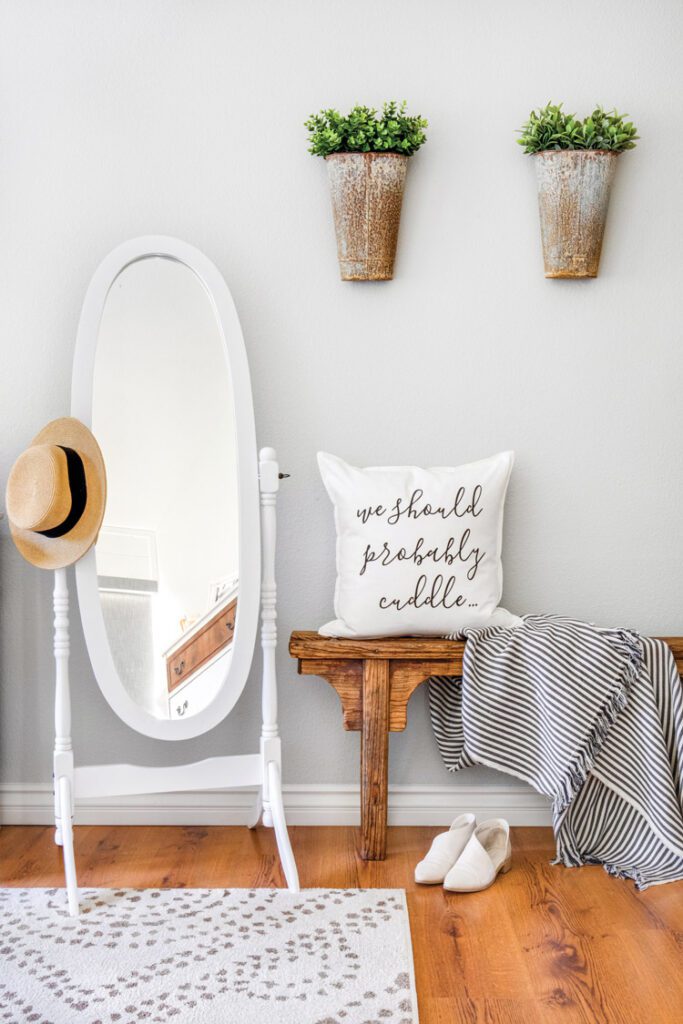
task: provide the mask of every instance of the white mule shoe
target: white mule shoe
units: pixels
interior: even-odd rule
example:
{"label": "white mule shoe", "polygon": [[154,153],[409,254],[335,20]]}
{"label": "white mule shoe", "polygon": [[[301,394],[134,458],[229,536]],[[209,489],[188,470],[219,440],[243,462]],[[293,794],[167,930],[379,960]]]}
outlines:
{"label": "white mule shoe", "polygon": [[508,822],[503,819],[489,819],[476,827],[460,857],[447,874],[444,881],[444,888],[449,891],[458,892],[474,892],[488,888],[495,880],[498,874],[507,872],[510,868],[512,855]]}
{"label": "white mule shoe", "polygon": [[420,884],[434,884],[443,883],[445,877],[465,848],[475,829],[476,821],[474,814],[466,813],[456,817],[448,831],[435,837],[427,854],[423,860],[419,862],[415,869],[415,881]]}

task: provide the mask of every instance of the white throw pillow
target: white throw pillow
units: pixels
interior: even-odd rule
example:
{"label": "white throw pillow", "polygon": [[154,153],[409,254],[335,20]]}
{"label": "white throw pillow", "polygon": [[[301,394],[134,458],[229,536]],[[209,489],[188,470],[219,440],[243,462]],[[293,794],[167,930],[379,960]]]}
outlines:
{"label": "white throw pillow", "polygon": [[334,505],[337,536],[337,576],[334,602],[336,619],[320,628],[322,636],[367,637],[410,635],[444,635],[497,622],[513,625],[520,621],[497,607],[502,593],[501,551],[504,499],[515,455],[506,451],[485,460],[454,468],[384,467],[357,468],[334,456],[320,452],[317,457],[324,484]]}

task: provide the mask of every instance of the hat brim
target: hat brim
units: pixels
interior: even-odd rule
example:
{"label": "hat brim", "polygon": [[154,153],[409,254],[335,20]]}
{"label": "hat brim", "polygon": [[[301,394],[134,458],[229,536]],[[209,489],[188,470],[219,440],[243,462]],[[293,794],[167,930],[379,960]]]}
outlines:
{"label": "hat brim", "polygon": [[32,445],[51,444],[74,448],[82,458],[86,478],[87,498],[85,510],[71,531],[59,538],[48,538],[29,530],[21,529],[9,521],[10,530],[17,549],[28,562],[42,569],[57,569],[76,563],[96,542],[104,516],[106,501],[106,474],[103,455],[95,438],[85,425],[75,418],[65,417],[50,422],[32,441]]}

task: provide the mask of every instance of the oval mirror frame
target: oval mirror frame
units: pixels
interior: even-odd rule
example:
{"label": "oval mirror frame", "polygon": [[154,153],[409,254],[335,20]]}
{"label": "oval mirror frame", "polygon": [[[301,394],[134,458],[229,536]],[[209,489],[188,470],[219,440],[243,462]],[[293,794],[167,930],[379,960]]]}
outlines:
{"label": "oval mirror frame", "polygon": [[88,287],[79,322],[73,366],[71,414],[92,428],[93,384],[99,329],[108,295],[116,279],[132,264],[150,257],[163,257],[188,267],[202,284],[214,311],[233,388],[237,458],[240,590],[232,656],[222,685],[213,701],[194,716],[174,720],[157,718],[138,705],[128,694],[113,663],[99,596],[94,547],[75,565],[77,593],[85,639],[96,680],[105,699],[121,720],[139,733],[160,740],[185,740],[201,735],[218,725],[231,711],[245,686],[253,658],[259,616],[261,552],[258,466],[252,396],[248,363],[240,323],[230,291],[218,268],[200,251],[177,238],[161,236],[144,236],[120,244],[100,263]]}

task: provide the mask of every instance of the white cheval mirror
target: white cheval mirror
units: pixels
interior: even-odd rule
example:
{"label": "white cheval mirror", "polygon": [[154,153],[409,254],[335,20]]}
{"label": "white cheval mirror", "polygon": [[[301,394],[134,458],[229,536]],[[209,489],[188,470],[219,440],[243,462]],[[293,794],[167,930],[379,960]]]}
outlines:
{"label": "white cheval mirror", "polygon": [[55,589],[55,650],[57,670],[55,769],[56,841],[64,847],[70,913],[79,911],[71,827],[74,799],[250,785],[258,787],[250,827],[261,819],[274,826],[285,877],[291,890],[299,887],[282,805],[275,669],[275,505],[280,476],[274,450],[265,448],[257,458],[251,386],[243,338],[234,303],[220,272],[200,251],[177,239],[153,236],[127,241],[108,255],[96,271],[86,295],[79,325],[72,380],[72,415],[91,428],[103,452],[107,474],[107,506],[98,542],[76,566],[78,600],[87,646],[98,685],[113,711],[131,728],[155,740],[177,741],[195,737],[213,728],[231,711],[247,682],[262,613],[263,721],[258,754],[218,757],[176,767],[158,768],[131,765],[73,766],[68,693],[68,626],[65,570],[57,570]]}

